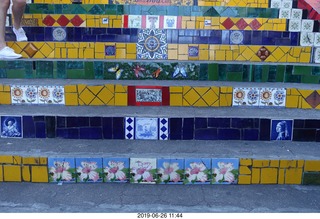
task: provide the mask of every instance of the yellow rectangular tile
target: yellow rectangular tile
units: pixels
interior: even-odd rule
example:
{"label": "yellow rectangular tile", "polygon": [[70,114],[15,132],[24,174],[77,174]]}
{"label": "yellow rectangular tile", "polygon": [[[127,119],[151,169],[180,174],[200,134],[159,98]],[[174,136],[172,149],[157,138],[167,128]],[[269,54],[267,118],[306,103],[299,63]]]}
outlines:
{"label": "yellow rectangular tile", "polygon": [[95,56],[94,49],[88,48],[89,49],[84,49],[84,58],[87,59],[93,59]]}
{"label": "yellow rectangular tile", "polygon": [[253,165],[251,166],[256,167],[268,167],[269,165],[269,160],[253,160]]}
{"label": "yellow rectangular tile", "polygon": [[172,93],[182,93],[183,91],[183,87],[181,86],[170,86],[169,88],[169,92]]}
{"label": "yellow rectangular tile", "polygon": [[31,169],[31,181],[34,182],[48,182],[48,171],[46,166],[32,166]]}
{"label": "yellow rectangular tile", "polygon": [[12,164],[13,162],[13,156],[9,155],[0,155],[0,164]]}
{"label": "yellow rectangular tile", "polygon": [[297,161],[295,160],[280,160],[280,168],[295,168],[297,165]]}
{"label": "yellow rectangular tile", "polygon": [[127,106],[127,98],[128,98],[126,93],[115,93],[115,103],[114,101],[115,106]]}
{"label": "yellow rectangular tile", "polygon": [[136,44],[132,43],[128,43],[126,46],[127,53],[132,53],[136,54]]}
{"label": "yellow rectangular tile", "polygon": [[221,93],[219,96],[219,105],[220,107],[227,106],[225,107],[230,106],[228,107],[232,106],[232,94],[225,94]]}
{"label": "yellow rectangular tile", "polygon": [[238,184],[251,184],[251,175],[240,175],[238,179]]}
{"label": "yellow rectangular tile", "polygon": [[285,169],[279,169],[278,173],[279,171],[278,178],[278,184],[284,184],[285,180]]}
{"label": "yellow rectangular tile", "polygon": [[0,104],[3,105],[10,105],[11,103],[11,96],[9,92],[0,92]]}
{"label": "yellow rectangular tile", "polygon": [[302,168],[288,168],[290,169],[286,169],[285,176],[285,184],[301,184],[302,180]]}
{"label": "yellow rectangular tile", "polygon": [[13,156],[13,164],[16,165],[20,165],[22,162],[22,157],[20,156]]}
{"label": "yellow rectangular tile", "polygon": [[4,166],[0,165],[0,182],[3,182],[3,167]]}
{"label": "yellow rectangular tile", "polygon": [[116,59],[125,59],[126,57],[126,50],[124,49],[119,49],[117,45],[116,54]]}
{"label": "yellow rectangular tile", "polygon": [[286,102],[285,106],[288,108],[297,108],[298,106],[299,100],[299,96],[287,96],[286,98]]}
{"label": "yellow rectangular tile", "polygon": [[259,184],[260,182],[260,168],[253,168],[252,171],[252,178],[251,180],[252,184]]}
{"label": "yellow rectangular tile", "polygon": [[226,52],[225,51],[217,50],[215,53],[215,60],[220,61],[225,61],[226,59]]}
{"label": "yellow rectangular tile", "polygon": [[246,166],[240,166],[239,169],[239,174],[242,175],[250,175],[251,174],[251,170]]}
{"label": "yellow rectangular tile", "polygon": [[7,165],[3,165],[3,173],[4,181],[9,182],[21,182],[21,166]]}
{"label": "yellow rectangular tile", "polygon": [[275,184],[277,183],[278,169],[279,168],[261,168],[261,184]]}
{"label": "yellow rectangular tile", "polygon": [[40,162],[40,165],[47,165],[47,157],[41,157],[39,158]]}
{"label": "yellow rectangular tile", "polygon": [[250,158],[246,159],[242,158],[241,160],[240,158],[240,166],[248,166],[252,165],[252,159],[248,159]]}
{"label": "yellow rectangular tile", "polygon": [[279,160],[270,160],[270,167],[279,167]]}
{"label": "yellow rectangular tile", "polygon": [[306,160],[305,163],[304,171],[320,171],[320,160]]}
{"label": "yellow rectangular tile", "polygon": [[65,85],[64,87],[65,93],[77,93],[77,86],[75,85]]}
{"label": "yellow rectangular tile", "polygon": [[298,160],[297,163],[298,161],[297,167],[299,168],[303,168],[304,166],[305,161],[303,160]]}
{"label": "yellow rectangular tile", "polygon": [[22,181],[29,182],[30,182],[31,178],[30,167],[28,166],[22,166]]}
{"label": "yellow rectangular tile", "polygon": [[40,162],[39,157],[23,157],[22,162],[24,165],[30,165],[39,164]]}
{"label": "yellow rectangular tile", "polygon": [[78,94],[76,93],[65,93],[65,105],[70,106],[77,106],[79,105],[78,98]]}

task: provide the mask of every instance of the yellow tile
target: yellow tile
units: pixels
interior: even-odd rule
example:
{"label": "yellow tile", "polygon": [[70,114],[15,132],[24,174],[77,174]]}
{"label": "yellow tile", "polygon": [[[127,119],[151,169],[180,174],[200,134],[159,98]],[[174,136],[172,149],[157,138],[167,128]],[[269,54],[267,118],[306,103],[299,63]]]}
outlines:
{"label": "yellow tile", "polygon": [[68,49],[68,58],[73,59],[78,59],[79,58],[78,49]]}
{"label": "yellow tile", "polygon": [[320,171],[320,160],[306,160],[305,163],[304,171]]}
{"label": "yellow tile", "polygon": [[199,50],[199,60],[209,60],[209,51],[207,50]]}
{"label": "yellow tile", "polygon": [[95,57],[94,50],[95,49],[87,48],[89,49],[85,49],[84,52],[84,58],[89,59],[93,59]]}
{"label": "yellow tile", "polygon": [[239,169],[239,174],[242,175],[250,175],[251,174],[251,170],[246,166],[240,166]]}
{"label": "yellow tile", "polygon": [[40,165],[46,165],[47,163],[47,157],[40,157],[39,161],[40,159]]}
{"label": "yellow tile", "polygon": [[278,169],[276,168],[261,168],[261,184],[275,184],[277,183]]}
{"label": "yellow tile", "polygon": [[130,43],[129,43],[126,45],[127,53],[134,53],[132,52],[136,53],[136,44]]}
{"label": "yellow tile", "polygon": [[181,86],[170,86],[169,89],[170,93],[182,93],[183,90]]}
{"label": "yellow tile", "polygon": [[168,50],[168,59],[171,60],[176,60],[178,56],[178,51],[176,50]]}
{"label": "yellow tile", "polygon": [[115,93],[115,106],[127,106],[127,98],[128,98],[126,93]]}
{"label": "yellow tile", "polygon": [[233,87],[231,87],[224,86],[220,87],[221,94],[222,93],[231,93],[232,95],[233,91]]}
{"label": "yellow tile", "polygon": [[305,99],[301,99],[301,108],[304,109],[312,109],[312,107]]}
{"label": "yellow tile", "polygon": [[285,169],[279,169],[278,180],[278,184],[284,184],[285,178]]}
{"label": "yellow tile", "polygon": [[120,20],[113,20],[113,28],[122,28],[122,21]]}
{"label": "yellow tile", "polygon": [[22,162],[22,157],[20,156],[13,156],[13,164],[16,165],[20,165]]}
{"label": "yellow tile", "polygon": [[118,45],[116,51],[116,59],[125,59],[126,57],[126,50],[124,49],[118,49]]}
{"label": "yellow tile", "polygon": [[10,85],[3,85],[3,91],[6,92],[10,92],[11,90],[11,89]]}
{"label": "yellow tile", "polygon": [[272,52],[272,54],[275,58],[276,60],[280,60],[285,54],[280,48],[279,46],[275,51]]}
{"label": "yellow tile", "polygon": [[280,168],[295,168],[297,163],[297,161],[295,160],[280,160]]}
{"label": "yellow tile", "polygon": [[315,90],[305,90],[299,89],[300,94],[304,97],[302,98],[306,98],[310,96]]}
{"label": "yellow tile", "polygon": [[7,155],[0,155],[0,163],[5,164],[12,164],[13,162],[13,156]]}
{"label": "yellow tile", "polygon": [[300,58],[299,56],[299,61],[303,63],[309,63],[311,59],[311,54],[309,53],[301,53]]}
{"label": "yellow tile", "polygon": [[238,179],[238,184],[251,184],[251,175],[240,175]]}
{"label": "yellow tile", "polygon": [[298,160],[297,163],[298,161],[297,167],[299,168],[303,168],[304,166],[304,162],[306,161],[302,160]]}
{"label": "yellow tile", "polygon": [[268,167],[269,165],[269,160],[253,160],[253,165],[251,166],[256,167]]}
{"label": "yellow tile", "polygon": [[30,168],[29,166],[22,166],[22,181],[29,182],[30,182],[31,179]]}
{"label": "yellow tile", "polygon": [[31,169],[31,173],[32,173],[31,177],[31,181],[34,182],[48,182],[48,170],[46,166],[32,166]]}
{"label": "yellow tile", "polygon": [[297,96],[287,96],[286,98],[286,102],[285,106],[288,108],[296,108],[298,107],[299,97]]}
{"label": "yellow tile", "polygon": [[226,51],[226,61],[232,61],[233,59],[233,52],[231,51]]}
{"label": "yellow tile", "polygon": [[279,160],[270,160],[270,167],[279,167]]}
{"label": "yellow tile", "polygon": [[208,106],[212,106],[215,103],[217,103],[219,107],[219,103],[218,104],[219,99],[219,92],[218,95],[215,91],[214,93],[214,89],[209,88],[207,91],[207,92],[202,95],[202,99],[206,102]]}
{"label": "yellow tile", "polygon": [[124,43],[116,43],[116,47],[119,48],[124,49],[122,48],[126,48],[126,44]]}
{"label": "yellow tile", "polygon": [[240,159],[240,166],[251,166],[252,164],[252,159],[247,158],[249,159],[242,159],[244,158]]}
{"label": "yellow tile", "polygon": [[0,92],[0,104],[3,105],[10,105],[11,103],[11,97],[10,93]]}
{"label": "yellow tile", "polygon": [[78,100],[78,94],[74,93],[65,93],[65,105],[70,106],[77,106],[79,105]]}
{"label": "yellow tile", "polygon": [[[114,90],[115,93],[126,93],[127,91],[127,86],[123,86],[123,85],[116,84]],[[110,89],[109,85],[108,88],[109,89]]]}
{"label": "yellow tile", "polygon": [[23,157],[22,163],[25,165],[32,164],[40,164],[40,162],[39,157]]}
{"label": "yellow tile", "polygon": [[253,168],[252,171],[252,181],[251,179],[252,184],[259,184],[260,182],[260,168]]}
{"label": "yellow tile", "polygon": [[170,96],[170,106],[181,106],[183,105],[182,101],[183,97],[182,99],[182,94],[175,94],[171,93]]}
{"label": "yellow tile", "polygon": [[181,55],[182,54],[187,55],[188,53],[188,44],[182,44],[178,45],[178,54]]}
{"label": "yellow tile", "polygon": [[3,167],[4,166],[0,165],[0,182],[3,182]]}
{"label": "yellow tile", "polygon": [[302,168],[289,168],[291,169],[286,169],[285,176],[285,184],[301,184],[302,178]]}
{"label": "yellow tile", "polygon": [[241,55],[247,60],[250,60],[255,54],[249,47],[243,51]]}
{"label": "yellow tile", "polygon": [[225,51],[217,50],[215,53],[215,60],[224,61],[226,60],[226,52]]}
{"label": "yellow tile", "polygon": [[51,54],[53,51],[53,50],[48,44],[44,44],[41,48],[40,50],[42,54],[44,54],[45,57],[48,57],[50,53]]}
{"label": "yellow tile", "polygon": [[64,87],[65,93],[76,93],[77,91],[77,86],[75,85],[65,85]]}
{"label": "yellow tile", "polygon": [[21,166],[5,165],[3,165],[3,171],[4,181],[9,182],[21,182]]}
{"label": "yellow tile", "polygon": [[183,99],[189,103],[191,105],[192,105],[197,101],[200,99],[200,95],[192,88],[193,89],[189,89],[188,92],[184,92],[183,97]]}
{"label": "yellow tile", "polygon": [[287,62],[290,63],[296,63],[297,62],[297,58],[292,57],[291,55],[287,55]]}
{"label": "yellow tile", "polygon": [[131,60],[136,60],[136,53],[134,50],[134,54],[128,54],[126,55],[126,59]]}
{"label": "yellow tile", "polygon": [[113,99],[114,99],[114,91],[113,93],[111,89],[111,92],[108,88],[107,90],[107,87],[104,87],[100,92],[98,95],[99,99],[103,101],[103,103],[107,104],[108,103]]}

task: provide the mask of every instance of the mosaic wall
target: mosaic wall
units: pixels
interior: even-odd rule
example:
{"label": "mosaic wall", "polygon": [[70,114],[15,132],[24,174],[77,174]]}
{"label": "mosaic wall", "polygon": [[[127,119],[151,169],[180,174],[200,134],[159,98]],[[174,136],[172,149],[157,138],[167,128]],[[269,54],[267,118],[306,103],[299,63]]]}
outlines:
{"label": "mosaic wall", "polygon": [[293,184],[316,185],[320,185],[320,161],[316,160],[259,160],[247,158],[154,158],[96,157],[97,158],[75,157],[23,157],[15,155],[0,155],[0,182],[29,182],[56,183],[60,184],[65,183],[130,183],[153,184]]}
{"label": "mosaic wall", "polygon": [[320,124],[318,119],[280,119],[258,118],[216,118],[212,117],[208,118],[201,117],[189,118],[166,118],[144,117],[102,117],[70,116],[29,116],[27,115],[21,116],[1,115],[1,138],[53,138],[76,139],[108,139],[147,140],[241,140],[264,141],[284,140],[293,141],[320,141]]}

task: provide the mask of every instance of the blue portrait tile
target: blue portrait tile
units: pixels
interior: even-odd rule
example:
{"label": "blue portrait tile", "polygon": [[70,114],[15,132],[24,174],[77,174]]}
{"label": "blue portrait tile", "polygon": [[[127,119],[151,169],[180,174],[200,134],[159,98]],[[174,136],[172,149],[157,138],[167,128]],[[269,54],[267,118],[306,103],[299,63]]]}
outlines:
{"label": "blue portrait tile", "polygon": [[186,158],[185,161],[185,175],[184,184],[210,184],[211,178],[211,159],[209,158]]}
{"label": "blue portrait tile", "polygon": [[271,120],[271,140],[292,140],[292,134],[293,124],[293,120]]}
{"label": "blue portrait tile", "polygon": [[239,170],[239,159],[237,158],[213,158],[212,161],[212,184],[237,184],[238,180]]}
{"label": "blue portrait tile", "polygon": [[158,138],[158,118],[135,118],[135,139],[155,140],[159,139]]}
{"label": "blue portrait tile", "polygon": [[22,138],[23,136],[23,131],[22,127],[23,127],[22,121],[22,117],[18,116],[1,116],[1,137],[4,138]]}
{"label": "blue portrait tile", "polygon": [[93,183],[98,182],[102,182],[103,180],[102,175],[103,177],[102,170],[102,158],[75,158],[76,168],[76,178],[77,182],[86,183],[92,182]]}
{"label": "blue portrait tile", "polygon": [[122,182],[124,183],[129,181],[129,175],[130,169],[129,162],[129,158],[103,158],[103,174],[104,182]]}
{"label": "blue portrait tile", "polygon": [[55,158],[49,157],[48,160],[49,180],[49,182],[56,183],[64,182],[65,183],[75,183],[76,181],[76,176],[75,159],[73,158]]}
{"label": "blue portrait tile", "polygon": [[161,184],[183,184],[184,176],[184,159],[158,159],[157,162],[157,167],[158,180],[157,182]]}

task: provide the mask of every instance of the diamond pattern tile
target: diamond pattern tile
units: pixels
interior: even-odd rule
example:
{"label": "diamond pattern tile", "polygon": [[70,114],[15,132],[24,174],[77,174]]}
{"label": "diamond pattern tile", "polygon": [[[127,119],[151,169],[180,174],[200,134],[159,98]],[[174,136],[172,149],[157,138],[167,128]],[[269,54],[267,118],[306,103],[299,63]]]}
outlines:
{"label": "diamond pattern tile", "polygon": [[32,43],[28,43],[23,50],[31,59],[38,51],[38,48]]}
{"label": "diamond pattern tile", "polygon": [[306,98],[305,99],[308,104],[313,108],[315,108],[320,105],[320,95],[318,91],[315,91]]}
{"label": "diamond pattern tile", "polygon": [[131,140],[133,140],[135,135],[134,132],[135,126],[134,117],[126,117],[125,128],[125,138]]}
{"label": "diamond pattern tile", "polygon": [[56,21],[51,15],[47,15],[43,20],[42,22],[47,26],[53,26]]}
{"label": "diamond pattern tile", "polygon": [[281,0],[271,0],[271,6],[269,7],[274,8],[281,8],[282,5]]}
{"label": "diamond pattern tile", "polygon": [[314,20],[312,20],[302,19],[301,27],[301,31],[306,32],[313,32],[314,22]]}
{"label": "diamond pattern tile", "polygon": [[159,118],[159,140],[168,140],[169,131],[168,126],[169,128],[168,124],[168,120],[169,122],[168,118]]}
{"label": "diamond pattern tile", "polygon": [[234,22],[229,18],[227,18],[222,24],[225,28],[229,30],[230,29],[234,26]]}
{"label": "diamond pattern tile", "polygon": [[235,25],[240,29],[238,30],[244,30],[248,25],[246,21],[242,18],[241,19],[237,21]]}
{"label": "diamond pattern tile", "polygon": [[271,53],[267,48],[263,46],[264,47],[261,47],[258,51],[256,55],[263,61],[269,57]]}
{"label": "diamond pattern tile", "polygon": [[290,19],[289,22],[289,31],[292,32],[300,32],[301,30],[301,20],[295,19]]}
{"label": "diamond pattern tile", "polygon": [[260,22],[256,19],[254,19],[249,25],[252,29],[253,30],[257,30],[262,26]]}
{"label": "diamond pattern tile", "polygon": [[74,26],[78,27],[83,24],[84,20],[78,15],[74,16],[76,17],[73,17],[70,21]]}
{"label": "diamond pattern tile", "polygon": [[69,22],[69,20],[66,16],[62,15],[57,19],[57,23],[61,26],[67,26],[67,25]]}
{"label": "diamond pattern tile", "polygon": [[281,8],[290,9],[292,8],[293,2],[292,0],[282,0]]}

